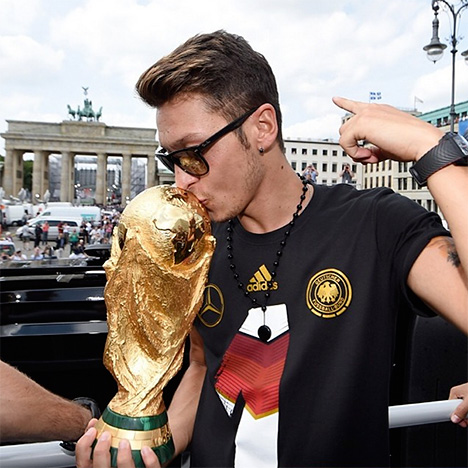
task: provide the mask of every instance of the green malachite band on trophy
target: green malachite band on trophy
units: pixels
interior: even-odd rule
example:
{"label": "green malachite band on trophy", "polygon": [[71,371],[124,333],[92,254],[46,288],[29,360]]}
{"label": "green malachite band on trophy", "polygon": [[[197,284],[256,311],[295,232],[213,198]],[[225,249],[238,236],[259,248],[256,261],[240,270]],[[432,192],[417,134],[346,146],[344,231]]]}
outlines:
{"label": "green malachite band on trophy", "polygon": [[132,430],[147,431],[160,428],[166,424],[168,420],[166,411],[165,411],[159,415],[144,417],[134,417],[124,416],[114,412],[107,407],[104,411],[102,417],[103,421],[112,426],[123,429]]}
{"label": "green malachite band on trophy", "polygon": [[[161,446],[152,448],[158,457],[161,464],[162,465],[170,460],[173,456],[175,450],[172,437],[167,443]],[[140,450],[132,450],[132,457],[136,468],[146,468],[142,458]],[[117,455],[118,449],[111,447],[110,451],[111,455],[111,466],[116,468],[117,464]]]}
{"label": "green malachite band on trophy", "polygon": [[[141,455],[141,449],[144,445],[149,447],[156,453],[162,465],[170,460],[174,455],[175,449],[171,433],[168,424],[167,413],[165,409],[160,415],[146,417],[131,417],[118,414],[107,407],[96,425],[98,432],[98,439],[103,431],[109,431],[111,435],[111,445],[110,449],[111,459],[111,466],[116,468],[117,464],[118,443],[124,439],[128,440],[131,446],[132,457],[136,468],[145,468]],[[97,443],[96,439],[92,446],[92,454]]]}

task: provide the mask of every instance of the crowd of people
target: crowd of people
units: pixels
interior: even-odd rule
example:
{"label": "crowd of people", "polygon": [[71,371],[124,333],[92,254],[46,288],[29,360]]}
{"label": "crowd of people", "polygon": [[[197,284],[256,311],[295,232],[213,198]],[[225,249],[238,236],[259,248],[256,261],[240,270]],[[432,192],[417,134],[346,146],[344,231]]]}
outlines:
{"label": "crowd of people", "polygon": [[[100,222],[83,221],[79,227],[71,227],[66,222],[62,222],[57,226],[58,230],[57,238],[53,240],[49,238],[49,231],[50,227],[47,220],[40,224],[36,224],[33,235],[28,224],[23,225],[20,231],[20,237],[22,244],[22,249],[16,249],[14,253],[10,255],[6,252],[2,252],[2,261],[15,261],[38,260],[57,258],[79,258],[86,257],[85,249],[87,245],[98,244],[105,244],[110,243],[114,227],[117,225],[120,214],[118,211],[114,211],[102,218]],[[10,232],[6,232],[2,239],[15,242]]]}

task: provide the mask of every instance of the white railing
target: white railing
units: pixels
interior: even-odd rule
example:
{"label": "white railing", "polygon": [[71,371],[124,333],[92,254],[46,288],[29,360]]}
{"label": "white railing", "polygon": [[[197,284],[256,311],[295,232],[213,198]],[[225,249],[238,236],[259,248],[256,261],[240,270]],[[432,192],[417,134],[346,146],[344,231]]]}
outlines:
{"label": "white railing", "polygon": [[[0,467],[17,468],[66,468],[73,467],[75,459],[69,455],[65,454],[60,446],[58,441],[41,443],[24,444],[5,446],[0,446]],[[444,422],[448,422],[452,413],[461,400],[446,400],[440,401],[401,405],[389,407],[389,428],[395,428],[411,426]]]}
{"label": "white railing", "polygon": [[455,400],[450,400],[427,402],[423,403],[409,404],[389,407],[389,427],[394,428],[411,426],[434,423],[445,422],[450,421],[450,417],[456,407],[460,404],[460,400],[454,399]]}

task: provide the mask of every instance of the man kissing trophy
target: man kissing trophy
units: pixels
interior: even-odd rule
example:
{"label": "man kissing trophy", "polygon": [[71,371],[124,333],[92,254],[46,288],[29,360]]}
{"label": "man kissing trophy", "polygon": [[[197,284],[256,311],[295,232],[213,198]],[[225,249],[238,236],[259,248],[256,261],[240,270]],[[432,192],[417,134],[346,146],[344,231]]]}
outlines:
{"label": "man kissing trophy", "polygon": [[163,464],[173,456],[174,446],[162,394],[164,387],[181,367],[185,342],[196,314],[201,305],[210,262],[215,244],[206,210],[192,193],[170,186],[157,186],[146,190],[133,199],[123,212],[119,225],[114,230],[110,259],[104,264],[107,280],[104,293],[107,310],[108,334],[104,354],[104,363],[117,382],[118,392],[108,405],[96,426],[98,439],[103,431],[111,432],[111,465],[116,465],[119,440],[130,440],[135,466],[144,466],[140,452],[144,445],[151,446]]}

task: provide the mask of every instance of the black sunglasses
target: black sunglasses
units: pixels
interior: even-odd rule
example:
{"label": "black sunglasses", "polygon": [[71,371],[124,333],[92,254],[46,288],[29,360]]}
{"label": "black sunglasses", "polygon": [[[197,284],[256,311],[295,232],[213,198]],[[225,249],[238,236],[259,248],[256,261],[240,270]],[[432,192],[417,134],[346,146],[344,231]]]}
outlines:
{"label": "black sunglasses", "polygon": [[191,175],[198,176],[206,175],[209,171],[209,167],[208,163],[201,153],[206,149],[227,134],[235,130],[241,126],[260,106],[257,106],[239,117],[211,136],[199,145],[186,148],[167,153],[165,149],[160,147],[155,155],[164,165],[168,169],[173,173],[175,164],[185,172]]}

